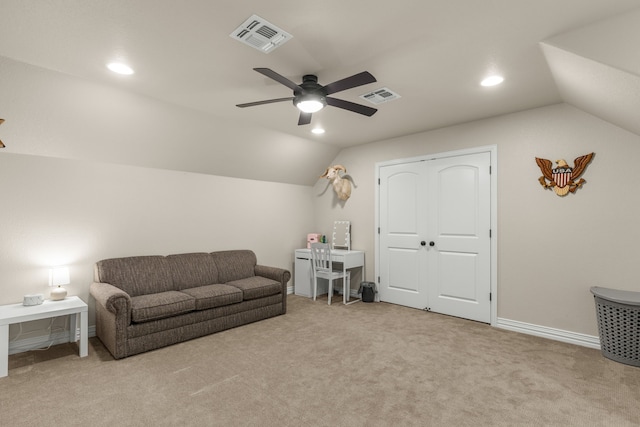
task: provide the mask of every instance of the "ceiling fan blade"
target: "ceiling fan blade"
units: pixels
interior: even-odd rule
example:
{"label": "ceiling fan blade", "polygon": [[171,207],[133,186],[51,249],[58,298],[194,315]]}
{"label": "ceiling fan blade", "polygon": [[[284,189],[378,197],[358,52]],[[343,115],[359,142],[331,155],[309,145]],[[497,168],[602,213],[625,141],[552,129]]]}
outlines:
{"label": "ceiling fan blade", "polygon": [[326,97],[326,101],[328,105],[340,108],[368,116],[370,117],[377,112],[377,109],[363,105],[344,100],[334,98],[330,97]]}
{"label": "ceiling fan blade", "polygon": [[312,113],[309,113],[301,112],[299,118],[298,126],[299,125],[305,125],[310,124],[312,116]]}
{"label": "ceiling fan blade", "polygon": [[291,101],[295,98],[293,97],[288,97],[284,98],[280,98],[261,101],[252,102],[248,103],[238,104],[235,106],[242,108],[254,106],[267,104],[281,102],[287,101]]}
{"label": "ceiling fan blade", "polygon": [[295,83],[283,76],[270,69],[266,68],[254,68],[254,70],[282,84],[288,87],[293,90],[303,90],[299,85]]}
{"label": "ceiling fan blade", "polygon": [[324,86],[324,90],[328,96],[329,95],[341,91],[356,87],[367,84],[372,83],[377,81],[373,75],[365,71],[360,73],[329,84]]}

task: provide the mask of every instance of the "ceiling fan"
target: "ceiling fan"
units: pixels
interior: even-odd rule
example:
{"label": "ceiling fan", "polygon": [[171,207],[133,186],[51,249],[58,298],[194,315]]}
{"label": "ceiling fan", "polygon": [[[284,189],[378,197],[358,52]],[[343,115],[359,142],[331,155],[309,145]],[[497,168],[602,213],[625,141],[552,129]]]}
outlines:
{"label": "ceiling fan", "polygon": [[297,84],[268,68],[254,68],[254,70],[286,86],[293,90],[293,96],[241,104],[235,106],[242,108],[278,102],[291,101],[301,112],[299,118],[298,125],[305,125],[311,122],[312,113],[319,111],[327,105],[340,108],[371,117],[378,109],[328,96],[334,93],[371,83],[376,82],[375,77],[366,71],[334,82],[323,86],[318,83],[317,75],[304,75],[302,84]]}

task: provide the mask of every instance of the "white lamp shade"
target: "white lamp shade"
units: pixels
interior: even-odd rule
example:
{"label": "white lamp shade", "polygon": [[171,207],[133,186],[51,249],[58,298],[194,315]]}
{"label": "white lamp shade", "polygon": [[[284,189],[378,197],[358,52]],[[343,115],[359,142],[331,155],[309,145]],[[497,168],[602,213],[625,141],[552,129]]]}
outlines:
{"label": "white lamp shade", "polygon": [[307,99],[297,103],[296,106],[303,112],[308,113],[312,113],[316,112],[320,110],[324,107],[324,105],[321,101],[312,99]]}
{"label": "white lamp shade", "polygon": [[50,275],[49,286],[58,286],[70,284],[69,268],[67,267],[59,267],[50,269]]}

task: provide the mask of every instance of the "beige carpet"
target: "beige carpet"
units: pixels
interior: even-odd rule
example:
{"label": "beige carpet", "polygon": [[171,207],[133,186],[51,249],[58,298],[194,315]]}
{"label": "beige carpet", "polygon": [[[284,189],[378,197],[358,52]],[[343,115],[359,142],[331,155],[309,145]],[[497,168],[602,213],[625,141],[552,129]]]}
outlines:
{"label": "beige carpet", "polygon": [[640,426],[640,369],[603,359],[599,351],[497,329],[483,324],[382,303],[357,303],[347,307],[290,295],[285,315],[115,362],[96,338],[90,340],[88,358],[79,358],[75,344],[60,345],[43,352],[36,351],[10,356],[9,377],[0,379],[0,425],[9,426],[419,426]]}

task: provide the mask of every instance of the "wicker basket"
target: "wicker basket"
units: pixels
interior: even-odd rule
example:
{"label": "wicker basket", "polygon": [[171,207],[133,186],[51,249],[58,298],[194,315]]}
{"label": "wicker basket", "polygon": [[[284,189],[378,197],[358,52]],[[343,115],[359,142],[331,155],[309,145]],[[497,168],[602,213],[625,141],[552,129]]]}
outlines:
{"label": "wicker basket", "polygon": [[594,295],[602,356],[615,361],[634,366],[640,366],[640,292],[623,291],[599,287],[592,287],[590,292]]}

